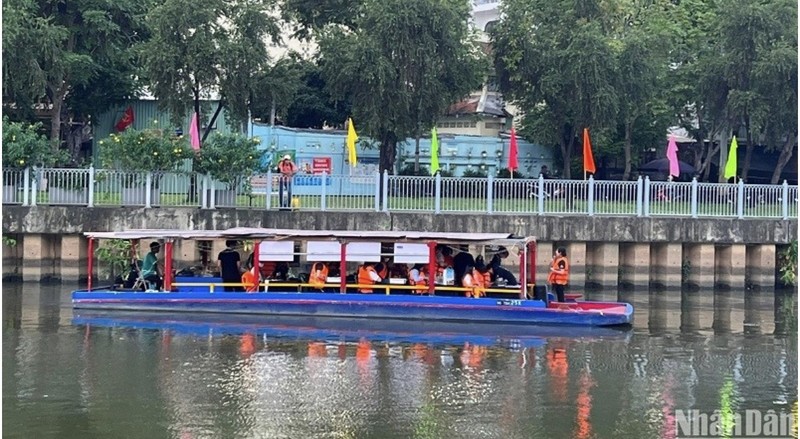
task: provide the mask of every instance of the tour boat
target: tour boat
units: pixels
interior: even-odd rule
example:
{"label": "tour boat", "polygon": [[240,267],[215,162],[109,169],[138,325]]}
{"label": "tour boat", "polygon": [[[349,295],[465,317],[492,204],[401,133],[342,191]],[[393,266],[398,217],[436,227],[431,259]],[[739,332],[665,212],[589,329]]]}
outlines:
{"label": "tour boat", "polygon": [[[87,232],[89,284],[86,290],[72,292],[73,307],[79,309],[208,313],[259,314],[267,315],[359,318],[525,325],[625,326],[632,324],[633,308],[629,303],[582,301],[574,296],[564,303],[533,298],[536,251],[536,240],[532,237],[521,237],[499,233],[454,233],[399,231],[349,231],[254,228],[234,228],[221,231],[146,229],[111,232]],[[173,276],[173,244],[180,240],[223,240],[252,241],[254,267],[262,261],[297,263],[302,255],[304,262],[338,262],[339,273],[351,273],[353,263],[386,261],[389,256],[393,264],[426,264],[429,273],[437,273],[436,246],[501,246],[515,250],[519,258],[519,285],[489,287],[482,291],[483,297],[464,297],[469,289],[431,281],[422,292],[419,286],[405,285],[405,279],[390,279],[388,283],[371,285],[348,283],[347,276],[329,277],[322,291],[303,281],[278,282],[267,280],[258,282],[262,292],[224,292],[221,277]],[[123,239],[132,240],[134,253],[138,242],[145,239],[164,241],[164,291],[126,290],[117,286],[92,288],[94,244],[97,239]],[[369,295],[358,291],[368,288],[375,292]]]}

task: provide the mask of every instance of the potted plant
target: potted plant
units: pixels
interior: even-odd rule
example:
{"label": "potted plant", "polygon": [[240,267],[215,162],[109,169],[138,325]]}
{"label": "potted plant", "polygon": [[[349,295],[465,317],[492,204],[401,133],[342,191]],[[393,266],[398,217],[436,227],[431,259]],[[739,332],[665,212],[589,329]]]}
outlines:
{"label": "potted plant", "polygon": [[150,129],[142,130],[128,129],[120,133],[111,135],[107,138],[99,142],[101,162],[105,168],[121,170],[127,172],[122,179],[122,205],[144,205],[146,198],[146,183],[147,173],[152,173],[151,182],[151,205],[160,205],[160,180],[165,172],[177,172],[184,161],[192,157],[193,152],[188,143],[187,139],[182,136],[175,136],[158,129]]}
{"label": "potted plant", "polygon": [[3,171],[3,203],[17,203],[19,191],[23,186],[24,169],[33,166],[51,166],[61,159],[62,152],[55,153],[49,141],[41,132],[42,123],[31,124],[9,121],[8,117],[3,117],[2,149]]}
{"label": "potted plant", "polygon": [[214,133],[202,146],[199,155],[197,171],[208,175],[214,180],[213,187],[216,206],[235,206],[237,193],[251,194],[252,190],[250,179],[256,173],[265,171],[261,158],[262,152],[256,147],[262,142],[257,138],[250,139],[240,134],[232,133]]}

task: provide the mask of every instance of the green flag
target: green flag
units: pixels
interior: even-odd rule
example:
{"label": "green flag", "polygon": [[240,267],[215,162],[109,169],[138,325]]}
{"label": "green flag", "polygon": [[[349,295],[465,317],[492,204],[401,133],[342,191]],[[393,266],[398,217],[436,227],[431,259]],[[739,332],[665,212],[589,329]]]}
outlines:
{"label": "green flag", "polygon": [[440,169],[439,160],[439,143],[438,141],[436,127],[434,126],[431,132],[431,166],[430,170],[432,176]]}
{"label": "green flag", "polygon": [[727,160],[724,171],[724,178],[728,179],[732,177],[736,177],[737,173],[737,152],[738,146],[736,137],[734,136],[731,142],[730,147],[728,154]]}

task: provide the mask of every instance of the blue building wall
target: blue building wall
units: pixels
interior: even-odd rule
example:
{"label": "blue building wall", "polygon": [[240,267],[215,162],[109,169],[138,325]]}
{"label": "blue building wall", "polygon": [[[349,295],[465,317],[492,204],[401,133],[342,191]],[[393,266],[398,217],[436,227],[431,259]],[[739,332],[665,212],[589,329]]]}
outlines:
{"label": "blue building wall", "polygon": [[[373,175],[378,170],[379,150],[358,148],[358,166],[352,170],[346,160],[345,140],[346,132],[342,130],[320,130],[291,128],[252,123],[250,127],[250,135],[261,139],[260,148],[268,152],[267,156],[273,161],[275,157],[290,153],[295,157],[295,161],[302,170],[306,164],[313,164],[314,158],[330,158],[332,176],[354,173],[365,177]],[[505,138],[444,134],[439,134],[440,150],[440,165],[442,169],[452,170],[455,176],[460,176],[468,169],[483,169],[486,173],[495,175],[499,169],[506,168],[509,151],[509,139]],[[553,169],[552,150],[518,139],[518,151],[519,171],[527,176],[538,176],[543,165]],[[414,164],[415,139],[408,139],[398,145],[398,169],[409,163]],[[422,138],[420,142],[420,166],[430,166],[430,138]]]}

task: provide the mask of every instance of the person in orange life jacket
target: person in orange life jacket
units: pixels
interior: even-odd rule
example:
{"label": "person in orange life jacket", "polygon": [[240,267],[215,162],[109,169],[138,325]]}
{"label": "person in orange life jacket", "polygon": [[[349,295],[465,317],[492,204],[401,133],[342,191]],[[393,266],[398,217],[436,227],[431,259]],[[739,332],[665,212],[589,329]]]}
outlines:
{"label": "person in orange life jacket", "polygon": [[551,263],[550,272],[548,276],[548,281],[552,286],[556,294],[558,302],[565,302],[564,294],[565,286],[567,285],[569,276],[569,263],[567,258],[566,249],[563,247],[558,247]]}
{"label": "person in orange life jacket", "polygon": [[[366,262],[358,268],[357,283],[360,285],[371,285],[382,282],[382,279],[375,270],[373,262]],[[373,290],[370,288],[359,288],[359,292],[364,293],[373,293]]]}
{"label": "person in orange life jacket", "polygon": [[[260,275],[260,266],[258,271],[255,266],[243,273],[241,278],[241,282],[244,286],[246,292],[250,293],[258,291],[261,278]],[[259,265],[262,266],[264,262],[260,262]]]}
{"label": "person in orange life jacket", "polygon": [[327,281],[329,270],[326,263],[320,262],[315,262],[312,266],[311,271],[308,282],[311,285],[321,290],[324,288],[324,285]]}
{"label": "person in orange life jacket", "polygon": [[384,258],[382,261],[375,265],[375,269],[381,279],[387,279],[389,275],[388,259]]}
{"label": "person in orange life jacket", "polygon": [[474,265],[469,265],[465,267],[465,273],[461,281],[463,287],[468,289],[465,293],[466,297],[473,297],[477,298],[484,295],[484,274],[479,271]]}
{"label": "person in orange life jacket", "polygon": [[[279,192],[280,208],[290,208],[292,199],[292,176],[297,173],[298,169],[292,160],[290,155],[286,154],[278,164],[278,172],[280,173],[279,184]],[[288,197],[284,198],[284,190],[287,194]]]}
{"label": "person in orange life jacket", "polygon": [[426,265],[422,264],[416,264],[408,273],[409,285],[414,286],[421,286],[417,289],[411,291],[417,293],[421,293],[427,290],[428,282],[427,269]]}

